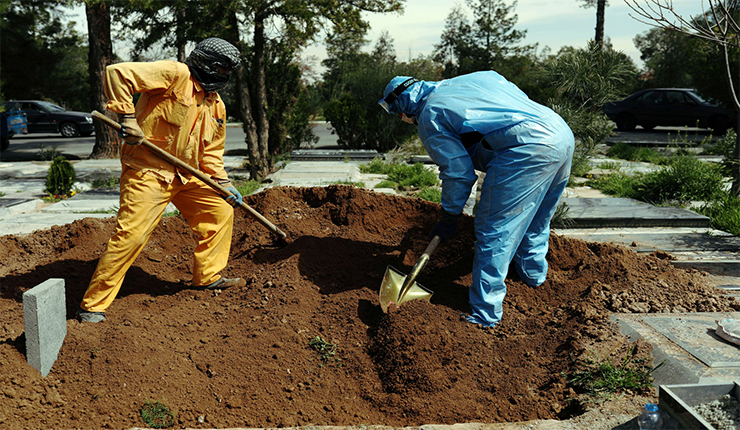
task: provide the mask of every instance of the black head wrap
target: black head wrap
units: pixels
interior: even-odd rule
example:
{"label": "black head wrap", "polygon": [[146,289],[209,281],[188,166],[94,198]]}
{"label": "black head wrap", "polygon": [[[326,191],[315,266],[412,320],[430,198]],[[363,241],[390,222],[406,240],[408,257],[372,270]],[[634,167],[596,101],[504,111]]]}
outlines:
{"label": "black head wrap", "polygon": [[230,70],[239,66],[240,62],[239,51],[235,46],[224,40],[216,37],[212,37],[199,42],[184,62],[188,65],[193,76],[201,85],[205,91],[216,91],[224,87],[229,79],[230,74],[222,74],[218,72],[219,67]]}

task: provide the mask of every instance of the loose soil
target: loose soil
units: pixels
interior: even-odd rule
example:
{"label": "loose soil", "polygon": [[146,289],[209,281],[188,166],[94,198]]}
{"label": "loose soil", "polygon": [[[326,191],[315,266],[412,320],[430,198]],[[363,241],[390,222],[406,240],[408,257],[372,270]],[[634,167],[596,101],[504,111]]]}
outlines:
{"label": "loose soil", "polygon": [[[469,309],[467,302],[473,255],[473,218],[463,217],[456,237],[438,247],[417,281],[434,292],[431,303],[416,300],[382,313],[377,294],[388,265],[408,273],[428,243],[427,233],[437,220],[440,206],[418,199],[384,195],[347,186],[321,188],[274,188],[246,198],[247,203],[287,232],[289,245],[279,249],[269,231],[247,215],[237,213],[228,275],[245,277],[248,286],[213,292],[189,288],[194,239],[182,217],[165,217],[128,273],[120,293],[107,312],[108,320],[97,324],[77,322],[73,317],[114,226],[114,219],[87,219],[21,236],[0,236],[0,427],[10,429],[113,428],[146,427],[139,414],[146,401],[161,401],[174,411],[176,428],[204,428],[381,425],[398,427],[431,424],[521,422],[531,420],[576,420],[594,408],[609,409],[609,401],[590,407],[565,381],[585,358],[618,362],[630,351],[652,363],[650,344],[629,341],[608,318],[610,313],[651,312],[714,312],[738,310],[740,306],[708,283],[706,273],[674,268],[667,254],[641,255],[624,248],[551,235],[548,280],[535,290],[526,286],[510,273],[503,322],[494,329],[483,329],[460,318]],[[46,378],[26,363],[22,293],[51,277],[65,279],[68,334],[55,364]],[[637,416],[642,396],[655,398],[654,389],[615,396]],[[337,346],[333,354],[318,351],[312,343],[318,339]]]}

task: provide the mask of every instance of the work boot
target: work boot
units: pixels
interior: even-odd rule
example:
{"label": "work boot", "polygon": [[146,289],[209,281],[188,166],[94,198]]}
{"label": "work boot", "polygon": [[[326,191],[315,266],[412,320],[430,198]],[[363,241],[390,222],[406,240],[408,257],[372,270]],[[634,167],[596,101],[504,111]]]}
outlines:
{"label": "work boot", "polygon": [[80,307],[76,313],[76,314],[80,322],[88,322],[95,323],[100,322],[106,320],[105,312],[96,312],[86,311]]}
{"label": "work boot", "polygon": [[246,286],[246,281],[241,278],[228,278],[222,277],[214,282],[210,284],[203,286],[198,286],[194,289],[205,290],[225,289],[233,287],[242,287]]}

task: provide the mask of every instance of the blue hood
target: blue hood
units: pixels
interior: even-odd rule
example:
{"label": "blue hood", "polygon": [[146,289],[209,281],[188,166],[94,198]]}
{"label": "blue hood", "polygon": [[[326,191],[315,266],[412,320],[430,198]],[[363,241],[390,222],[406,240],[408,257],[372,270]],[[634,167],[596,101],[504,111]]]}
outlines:
{"label": "blue hood", "polygon": [[[418,115],[422,110],[427,97],[437,86],[440,82],[429,82],[421,80],[415,83],[399,95],[398,99],[389,105],[389,113],[393,114],[402,113],[410,115]],[[397,76],[391,80],[385,89],[383,98],[387,97],[395,88],[405,81],[411,78],[407,76]]]}

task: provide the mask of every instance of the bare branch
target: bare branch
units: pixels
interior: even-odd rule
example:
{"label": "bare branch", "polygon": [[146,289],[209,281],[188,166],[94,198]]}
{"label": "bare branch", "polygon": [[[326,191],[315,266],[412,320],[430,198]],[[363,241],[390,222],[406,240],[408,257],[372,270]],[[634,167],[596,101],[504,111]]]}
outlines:
{"label": "bare branch", "polygon": [[[707,4],[702,0],[702,14],[696,17],[685,18],[676,11],[671,0],[623,0],[637,16],[630,14],[632,18],[647,25],[677,31],[689,35],[701,38],[723,46],[739,46],[737,35],[740,31],[740,27],[733,18],[731,12],[721,0],[707,0]],[[714,21],[710,22],[710,16]]]}

